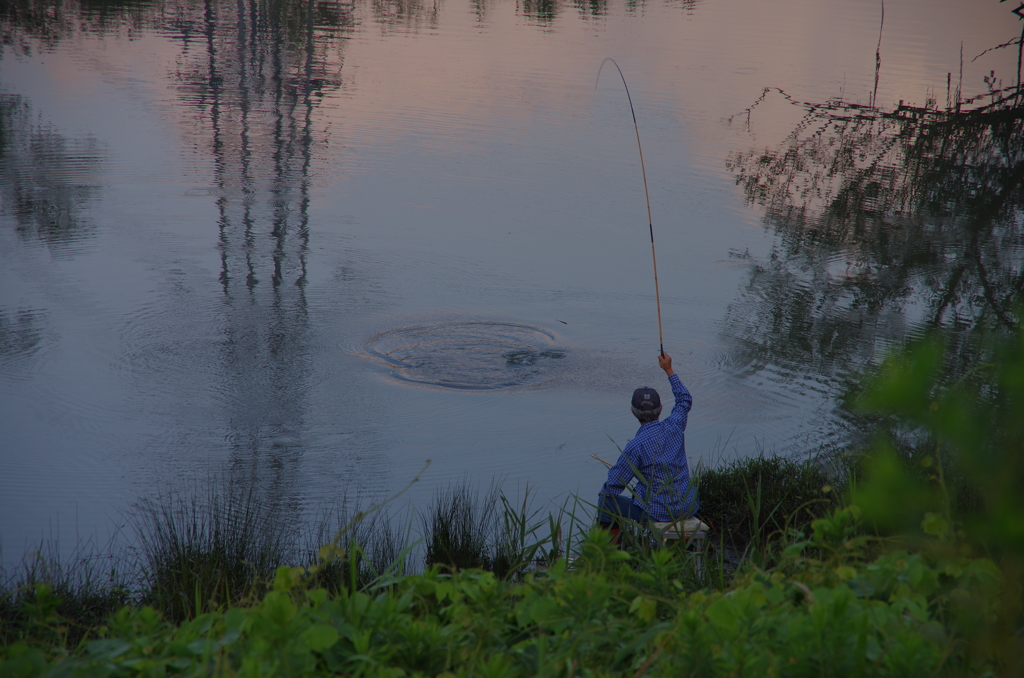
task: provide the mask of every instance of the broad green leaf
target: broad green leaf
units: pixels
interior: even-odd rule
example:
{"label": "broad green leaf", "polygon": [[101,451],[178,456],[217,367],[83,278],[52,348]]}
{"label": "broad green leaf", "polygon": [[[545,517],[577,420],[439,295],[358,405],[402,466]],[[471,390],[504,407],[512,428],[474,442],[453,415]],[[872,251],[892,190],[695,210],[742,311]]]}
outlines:
{"label": "broad green leaf", "polygon": [[283,591],[275,590],[266,595],[261,607],[267,618],[276,624],[282,626],[288,623],[295,615],[297,610],[289,594]]}
{"label": "broad green leaf", "polygon": [[273,587],[275,591],[286,591],[301,586],[302,582],[303,568],[297,567],[292,567],[282,566],[277,568]]}
{"label": "broad green leaf", "polygon": [[321,652],[333,646],[339,639],[339,632],[334,628],[324,624],[316,624],[306,629],[302,634],[302,640],[308,648],[314,651]]}

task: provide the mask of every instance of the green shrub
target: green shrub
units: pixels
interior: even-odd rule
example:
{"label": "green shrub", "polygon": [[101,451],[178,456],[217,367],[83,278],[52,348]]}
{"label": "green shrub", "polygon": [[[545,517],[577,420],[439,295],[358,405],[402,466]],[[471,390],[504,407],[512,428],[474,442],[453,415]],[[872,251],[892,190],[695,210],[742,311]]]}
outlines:
{"label": "green shrub", "polygon": [[[889,357],[855,401],[862,412],[878,418],[883,431],[865,461],[862,477],[854,484],[850,499],[863,508],[866,523],[893,543],[937,560],[967,553],[989,554],[1001,569],[1003,589],[994,597],[999,606],[991,609],[992,597],[960,595],[962,611],[991,610],[972,623],[957,623],[972,654],[995,657],[1004,676],[1024,673],[1024,496],[1024,348],[1024,330],[986,335],[972,351],[977,360],[951,374],[949,364],[962,361],[962,355],[954,356],[942,336],[930,336]],[[911,445],[893,443],[892,432],[912,441]]]}
{"label": "green shrub", "polygon": [[50,657],[43,663],[20,648],[6,648],[0,656],[0,673],[19,662],[26,675],[40,675],[51,664],[55,673],[83,676],[151,675],[384,676],[419,675],[499,676],[628,675],[693,676],[935,676],[990,675],[994,664],[985,656],[973,655],[946,623],[959,595],[993,599],[1000,577],[985,561],[960,557],[957,570],[915,555],[894,553],[870,561],[848,537],[857,534],[857,511],[851,508],[815,521],[812,538],[786,552],[783,571],[746,573],[729,591],[683,594],[675,578],[678,566],[669,550],[639,556],[614,548],[606,531],[594,529],[587,535],[574,566],[562,558],[541,575],[529,574],[516,583],[479,570],[448,571],[437,567],[396,580],[393,588],[374,594],[343,589],[335,597],[321,589],[308,589],[300,568],[279,568],[271,591],[250,605],[207,614],[174,626],[150,608],[122,610],[112,621],[108,635],[68,658]]}

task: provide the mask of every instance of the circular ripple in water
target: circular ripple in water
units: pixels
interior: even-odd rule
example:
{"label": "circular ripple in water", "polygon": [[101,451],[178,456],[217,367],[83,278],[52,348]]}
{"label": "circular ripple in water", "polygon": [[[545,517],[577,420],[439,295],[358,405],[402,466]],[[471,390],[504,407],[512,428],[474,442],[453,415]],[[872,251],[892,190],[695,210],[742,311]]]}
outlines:
{"label": "circular ripple in water", "polygon": [[465,321],[432,324],[400,328],[377,335],[367,345],[368,352],[392,366],[395,377],[412,382],[452,389],[475,390],[497,389],[542,383],[554,377],[558,361],[565,353],[552,349],[553,335],[543,329],[514,323]]}

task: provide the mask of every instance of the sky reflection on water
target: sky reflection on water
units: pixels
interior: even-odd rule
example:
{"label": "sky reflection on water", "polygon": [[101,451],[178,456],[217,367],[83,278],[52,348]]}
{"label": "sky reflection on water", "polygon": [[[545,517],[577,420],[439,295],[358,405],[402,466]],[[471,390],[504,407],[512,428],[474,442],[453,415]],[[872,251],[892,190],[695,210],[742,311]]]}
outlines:
{"label": "sky reflection on water", "polygon": [[[247,476],[296,516],[347,494],[373,496],[404,485],[429,457],[434,464],[407,499],[422,505],[438,485],[460,476],[534,486],[544,500],[596,491],[604,474],[590,454],[608,457],[634,433],[625,398],[640,383],[660,384],[645,208],[631,120],[619,81],[595,75],[604,56],[616,57],[630,83],[648,163],[668,350],[696,400],[687,439],[693,465],[766,449],[801,454],[846,438],[848,425],[832,411],[846,376],[922,323],[926,293],[912,289],[901,307],[867,305],[853,332],[813,301],[876,270],[858,233],[815,248],[803,237],[828,211],[828,200],[805,205],[805,222],[780,214],[781,192],[763,200],[749,180],[762,158],[782,158],[799,144],[844,137],[798,102],[921,106],[947,100],[947,82],[959,86],[960,41],[964,43],[963,96],[984,91],[990,69],[1009,86],[1017,75],[1013,49],[973,56],[1019,35],[1019,21],[998,3],[889,3],[879,44],[879,2],[408,2],[144,2],[123,7],[97,2],[48,4],[19,0],[7,4],[0,75],[3,139],[0,173],[0,405],[4,432],[0,532],[10,555],[56,522],[88,532],[106,528],[133,499],[174,483],[227,470]],[[367,341],[396,328],[484,321],[538,327],[563,354],[545,385],[499,392],[443,392],[392,381],[387,367],[367,358]],[[1010,235],[989,247],[1003,261],[1010,290],[1020,272],[1020,201],[1015,197],[999,223]],[[943,225],[931,215],[914,214],[922,238]],[[851,147],[866,154],[890,132],[875,131]],[[866,207],[834,218],[843,229],[860,222]],[[883,213],[875,222],[885,234],[900,220]],[[956,237],[944,257],[963,251]]]}

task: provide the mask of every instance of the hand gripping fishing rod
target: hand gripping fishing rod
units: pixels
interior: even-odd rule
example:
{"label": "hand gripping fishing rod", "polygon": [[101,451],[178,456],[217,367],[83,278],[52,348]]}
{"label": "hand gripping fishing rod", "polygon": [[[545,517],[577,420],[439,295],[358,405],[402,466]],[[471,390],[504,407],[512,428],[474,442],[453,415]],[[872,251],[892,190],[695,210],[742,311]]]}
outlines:
{"label": "hand gripping fishing rod", "polygon": [[630,94],[623,74],[620,68],[613,58],[607,56],[602,63],[595,81],[595,91],[605,62],[611,62],[618,71],[626,92],[634,124],[639,152],[648,216],[653,266],[659,336],[659,349],[662,356],[664,356],[662,322],[655,250],[653,231],[653,223],[648,189],[638,126]]}

